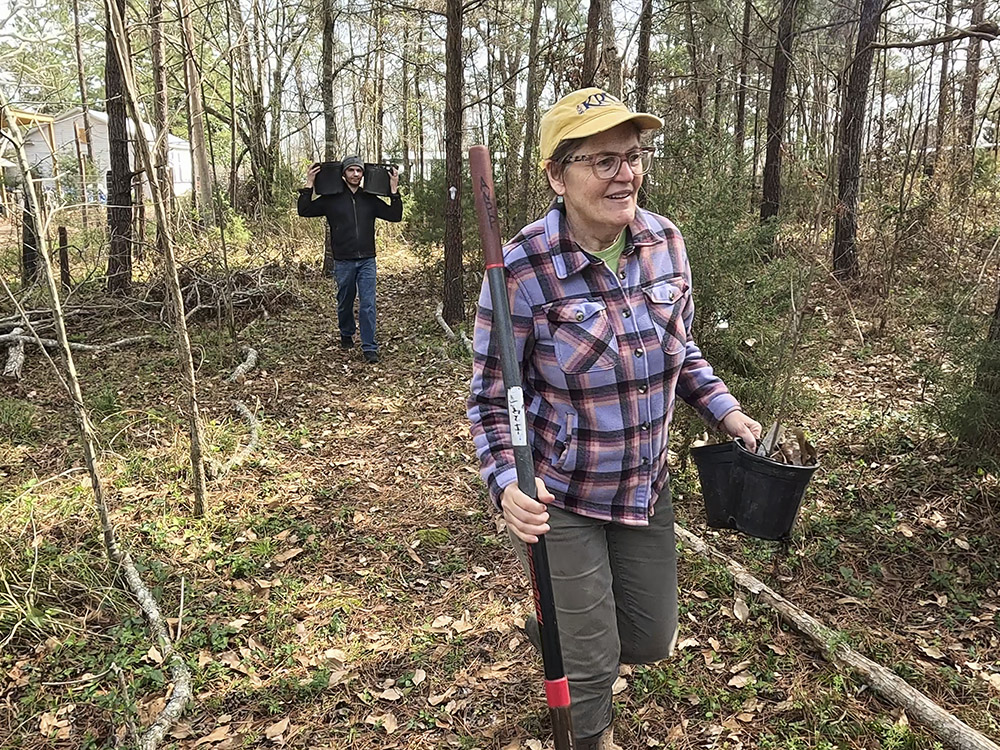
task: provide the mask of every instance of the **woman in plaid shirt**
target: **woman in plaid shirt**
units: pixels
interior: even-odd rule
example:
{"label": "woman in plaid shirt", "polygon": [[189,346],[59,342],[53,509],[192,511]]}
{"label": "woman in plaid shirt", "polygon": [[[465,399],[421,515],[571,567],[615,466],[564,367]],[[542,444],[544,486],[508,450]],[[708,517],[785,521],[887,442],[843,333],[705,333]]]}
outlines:
{"label": "woman in plaid shirt", "polygon": [[[677,395],[691,405],[709,424],[755,447],[761,426],[745,414],[690,337],[693,314],[690,270],[681,234],[669,220],[637,207],[636,197],[654,151],[641,145],[640,133],[662,127],[662,119],[633,111],[601,89],[587,88],[563,97],[541,120],[540,151],[549,184],[558,197],[544,217],[522,229],[503,249],[516,347],[521,366],[528,435],[538,479],[538,501],[518,491],[506,399],[497,349],[491,342],[491,297],[485,281],[480,296],[474,340],[475,357],[468,411],[484,480],[504,517],[521,561],[527,567],[524,545],[545,533],[578,750],[612,750],[612,689],[620,663],[650,663],[671,655],[678,636],[676,554],[667,467],[667,431]],[[528,629],[537,645],[537,622]]]}

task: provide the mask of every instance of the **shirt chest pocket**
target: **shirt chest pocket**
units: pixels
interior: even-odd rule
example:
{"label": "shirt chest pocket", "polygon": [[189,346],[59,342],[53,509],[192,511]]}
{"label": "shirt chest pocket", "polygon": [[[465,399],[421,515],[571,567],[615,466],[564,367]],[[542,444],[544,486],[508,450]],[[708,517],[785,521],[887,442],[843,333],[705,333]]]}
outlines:
{"label": "shirt chest pocket", "polygon": [[664,352],[668,354],[678,354],[686,347],[687,333],[683,319],[683,312],[690,294],[689,283],[682,277],[676,277],[645,286],[642,290],[645,296],[650,317],[655,327]]}
{"label": "shirt chest pocket", "polygon": [[544,307],[544,311],[551,331],[555,352],[560,367],[565,373],[574,374],[613,369],[619,360],[617,342],[610,323],[605,303],[598,300],[573,299],[556,301]]}

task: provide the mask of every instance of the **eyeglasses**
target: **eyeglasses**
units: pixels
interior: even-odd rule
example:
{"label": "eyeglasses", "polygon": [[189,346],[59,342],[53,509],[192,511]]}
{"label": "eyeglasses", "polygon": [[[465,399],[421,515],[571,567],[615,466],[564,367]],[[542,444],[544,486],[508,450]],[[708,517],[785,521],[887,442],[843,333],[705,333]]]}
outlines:
{"label": "eyeglasses", "polygon": [[615,178],[619,172],[623,161],[627,162],[632,172],[637,175],[646,174],[651,168],[655,149],[651,147],[643,147],[624,153],[609,153],[585,154],[568,157],[562,162],[566,164],[585,162],[589,162],[595,177],[604,180],[610,180]]}

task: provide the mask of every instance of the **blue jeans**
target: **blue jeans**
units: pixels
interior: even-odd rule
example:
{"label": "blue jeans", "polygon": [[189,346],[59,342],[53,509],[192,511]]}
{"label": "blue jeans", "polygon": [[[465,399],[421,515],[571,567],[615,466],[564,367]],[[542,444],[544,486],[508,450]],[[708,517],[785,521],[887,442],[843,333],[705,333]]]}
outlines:
{"label": "blue jeans", "polygon": [[[356,260],[335,260],[335,274],[337,281],[338,321],[341,338],[352,339],[357,328],[360,327],[362,351],[378,352],[378,347],[375,336],[376,324],[376,309],[375,305],[376,287],[376,259],[372,257]],[[356,296],[360,298],[359,311],[359,326],[355,324],[354,311],[354,304]]]}

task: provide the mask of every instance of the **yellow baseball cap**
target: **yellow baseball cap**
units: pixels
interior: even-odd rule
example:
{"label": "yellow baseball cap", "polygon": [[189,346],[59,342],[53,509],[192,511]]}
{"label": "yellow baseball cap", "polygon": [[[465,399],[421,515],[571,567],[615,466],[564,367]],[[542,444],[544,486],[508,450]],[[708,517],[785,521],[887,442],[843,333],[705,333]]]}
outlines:
{"label": "yellow baseball cap", "polygon": [[540,154],[543,165],[550,158],[560,142],[569,139],[582,138],[609,130],[623,123],[633,121],[641,130],[654,130],[663,127],[663,120],[651,114],[633,112],[617,98],[600,88],[591,87],[578,90],[564,96],[542,116],[540,123]]}

